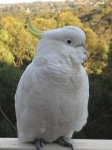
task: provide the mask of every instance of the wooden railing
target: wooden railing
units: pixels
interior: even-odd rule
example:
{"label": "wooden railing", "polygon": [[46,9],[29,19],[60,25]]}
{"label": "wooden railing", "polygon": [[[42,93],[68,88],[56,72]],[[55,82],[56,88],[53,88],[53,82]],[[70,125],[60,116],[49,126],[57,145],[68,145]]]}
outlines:
{"label": "wooden railing", "polygon": [[[87,140],[73,139],[75,140],[71,140],[69,141],[73,144],[74,150],[112,150],[112,140]],[[35,146],[32,144],[25,144],[19,143],[17,138],[0,138],[0,150],[36,150]],[[46,144],[42,150],[69,150],[69,148],[65,148],[57,144]]]}

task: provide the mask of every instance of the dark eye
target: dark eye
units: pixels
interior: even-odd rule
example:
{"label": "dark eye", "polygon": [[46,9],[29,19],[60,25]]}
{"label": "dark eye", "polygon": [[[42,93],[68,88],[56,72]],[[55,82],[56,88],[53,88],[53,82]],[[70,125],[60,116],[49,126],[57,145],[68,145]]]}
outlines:
{"label": "dark eye", "polygon": [[73,42],[69,39],[68,41],[67,39],[67,43],[70,44]]}
{"label": "dark eye", "polygon": [[65,42],[67,45],[73,44],[72,43],[71,39],[66,39]]}

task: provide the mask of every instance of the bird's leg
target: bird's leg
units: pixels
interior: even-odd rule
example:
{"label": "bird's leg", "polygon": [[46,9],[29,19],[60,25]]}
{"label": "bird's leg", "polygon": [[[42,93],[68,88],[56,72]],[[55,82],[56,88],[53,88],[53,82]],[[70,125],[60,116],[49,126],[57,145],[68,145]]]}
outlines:
{"label": "bird's leg", "polygon": [[43,147],[45,143],[42,139],[36,139],[35,141],[35,145],[37,149],[37,150],[41,150],[42,146]]}
{"label": "bird's leg", "polygon": [[62,135],[60,138],[53,142],[56,143],[57,143],[65,147],[71,148],[71,150],[74,150],[72,144],[67,141]]}

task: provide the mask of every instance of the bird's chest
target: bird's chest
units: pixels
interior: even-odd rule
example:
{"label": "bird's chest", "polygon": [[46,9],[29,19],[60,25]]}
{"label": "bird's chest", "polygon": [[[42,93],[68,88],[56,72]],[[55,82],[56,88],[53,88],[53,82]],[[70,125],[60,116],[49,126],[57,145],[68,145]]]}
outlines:
{"label": "bird's chest", "polygon": [[83,67],[81,66],[82,67],[73,68],[65,66],[55,65],[56,66],[50,65],[52,66],[48,66],[48,72],[46,72],[47,78],[48,79],[45,79],[47,83],[47,89],[45,93],[49,93],[47,95],[54,97],[54,98],[51,103],[56,103],[56,105],[60,104],[60,109],[59,107],[60,113],[63,113],[62,117],[63,116],[64,116],[68,118],[74,114],[74,109],[77,110],[77,108],[80,109],[79,107],[81,102],[82,103],[84,102],[82,101],[85,95],[85,86],[86,82],[85,77],[86,79],[86,73]]}
{"label": "bird's chest", "polygon": [[[84,100],[83,102],[84,94],[85,82],[85,77],[86,75],[84,71],[80,71],[82,69],[77,70],[73,70],[69,68],[65,68],[67,69],[63,71],[63,69],[57,66],[57,68],[52,66],[45,67],[38,71],[38,81],[39,89],[35,89],[35,93],[36,91],[38,102],[36,99],[35,107],[36,105],[40,108],[38,109],[42,108],[42,112],[44,112],[43,120],[47,120],[48,123],[49,121],[51,125],[52,122],[52,126],[57,126],[58,130],[61,128],[61,129],[66,130],[66,128],[70,129],[75,126],[73,125],[77,117],[78,118],[80,119],[80,115],[82,120],[83,116],[82,115],[85,109],[85,105],[83,108]],[[35,83],[36,85],[36,80]],[[50,127],[45,127],[48,128]],[[55,132],[54,130],[53,133]]]}
{"label": "bird's chest", "polygon": [[48,65],[44,71],[43,72],[43,77],[46,81],[49,89],[53,90],[54,88],[55,92],[56,92],[56,91],[60,93],[72,93],[76,94],[74,93],[79,93],[82,88],[84,85],[85,72],[84,72],[80,69],[70,67],[56,64],[54,65]]}

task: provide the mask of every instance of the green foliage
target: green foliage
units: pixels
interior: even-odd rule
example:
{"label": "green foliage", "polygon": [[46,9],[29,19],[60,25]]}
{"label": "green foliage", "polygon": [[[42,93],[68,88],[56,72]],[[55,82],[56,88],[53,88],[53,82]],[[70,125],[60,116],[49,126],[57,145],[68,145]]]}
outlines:
{"label": "green foliage", "polygon": [[14,102],[14,97],[16,90],[18,82],[22,73],[21,72],[21,71],[14,67],[15,66],[5,64],[2,62],[0,62],[0,136],[4,137],[5,136],[17,135],[16,134],[14,127],[15,126],[15,122],[16,118],[15,120]]}
{"label": "green foliage", "polygon": [[34,55],[36,44],[38,40],[33,38],[25,29],[23,24],[18,20],[15,18],[11,16],[5,16],[7,17],[2,17],[0,22],[1,28],[0,33],[1,33],[0,37],[0,41],[1,53],[0,60],[1,60],[7,63],[14,64],[16,66],[24,65],[23,64],[24,61],[25,63],[27,59],[27,62],[31,61]]}
{"label": "green foliage", "polygon": [[0,121],[0,137],[16,137],[16,133],[14,131],[11,127],[7,120],[3,119]]}
{"label": "green foliage", "polygon": [[46,30],[55,29],[57,27],[57,23],[56,20],[52,19],[36,18],[34,21],[34,24],[36,28],[42,30]]}
{"label": "green foliage", "polygon": [[68,26],[72,25],[70,26],[79,26],[77,27],[83,28],[83,25],[80,21],[76,16],[74,16],[72,12],[67,11],[65,12],[60,13],[57,17],[58,27]]}
{"label": "green foliage", "polygon": [[14,58],[9,50],[10,49],[6,46],[8,45],[6,45],[0,41],[0,61],[4,62],[8,64],[13,64],[14,62]]}

